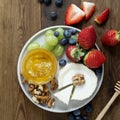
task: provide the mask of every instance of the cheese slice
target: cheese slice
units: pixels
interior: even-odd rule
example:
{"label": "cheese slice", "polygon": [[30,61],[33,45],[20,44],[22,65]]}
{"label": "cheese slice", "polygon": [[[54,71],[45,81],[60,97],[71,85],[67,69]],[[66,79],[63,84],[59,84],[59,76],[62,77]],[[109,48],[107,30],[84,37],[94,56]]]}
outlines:
{"label": "cheese slice", "polygon": [[73,86],[70,86],[66,88],[55,93],[54,94],[55,98],[56,97],[61,101],[67,105],[69,104],[70,97],[72,92]]}

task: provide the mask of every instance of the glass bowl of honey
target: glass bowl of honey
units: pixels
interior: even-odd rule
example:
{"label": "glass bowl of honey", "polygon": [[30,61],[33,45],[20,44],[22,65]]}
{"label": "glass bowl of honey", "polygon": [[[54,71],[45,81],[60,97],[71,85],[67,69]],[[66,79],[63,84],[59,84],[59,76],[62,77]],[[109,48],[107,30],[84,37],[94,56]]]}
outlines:
{"label": "glass bowl of honey", "polygon": [[22,66],[21,69],[21,73],[26,80],[30,83],[37,84],[47,84],[54,77],[56,73],[57,67],[57,62],[56,57],[52,54],[53,53],[49,51],[41,48],[36,48],[38,49],[34,49],[28,52],[27,52],[23,58],[21,66]]}

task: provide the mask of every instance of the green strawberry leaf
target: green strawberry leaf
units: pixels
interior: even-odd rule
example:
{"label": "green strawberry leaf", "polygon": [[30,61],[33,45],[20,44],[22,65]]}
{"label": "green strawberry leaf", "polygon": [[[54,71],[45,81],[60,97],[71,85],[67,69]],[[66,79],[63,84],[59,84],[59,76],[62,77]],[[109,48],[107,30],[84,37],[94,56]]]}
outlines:
{"label": "green strawberry leaf", "polygon": [[75,59],[80,60],[82,56],[83,57],[85,54],[86,53],[82,51],[82,49],[76,48],[74,51],[73,55]]}

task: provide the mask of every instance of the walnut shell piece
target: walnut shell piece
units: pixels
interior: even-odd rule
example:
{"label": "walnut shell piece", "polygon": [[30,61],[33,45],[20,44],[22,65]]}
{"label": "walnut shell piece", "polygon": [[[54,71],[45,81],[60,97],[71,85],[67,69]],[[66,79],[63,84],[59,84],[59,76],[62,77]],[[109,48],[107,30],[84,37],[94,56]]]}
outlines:
{"label": "walnut shell piece", "polygon": [[58,87],[58,85],[56,81],[56,78],[53,78],[50,82],[50,86],[51,90],[56,90]]}
{"label": "walnut shell piece", "polygon": [[79,86],[84,84],[85,83],[85,79],[83,74],[79,73],[77,74],[72,77],[72,81],[74,86]]}
{"label": "walnut shell piece", "polygon": [[53,106],[55,101],[55,99],[54,98],[50,98],[47,104],[47,105],[49,108]]}

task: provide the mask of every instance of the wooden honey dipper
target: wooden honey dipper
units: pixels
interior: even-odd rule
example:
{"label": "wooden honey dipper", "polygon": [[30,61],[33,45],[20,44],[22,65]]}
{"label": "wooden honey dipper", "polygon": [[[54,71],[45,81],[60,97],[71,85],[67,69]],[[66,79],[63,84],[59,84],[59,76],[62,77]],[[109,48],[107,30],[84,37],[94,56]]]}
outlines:
{"label": "wooden honey dipper", "polygon": [[117,81],[116,85],[114,87],[115,92],[111,99],[109,101],[103,109],[99,114],[95,120],[101,120],[105,114],[112,104],[117,97],[119,96],[120,92],[120,81]]}

